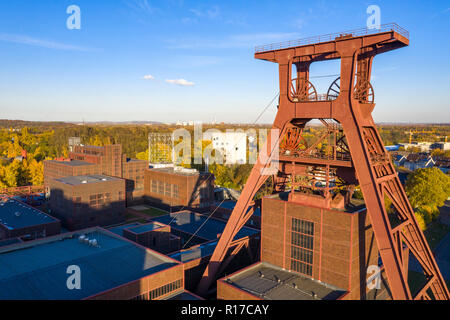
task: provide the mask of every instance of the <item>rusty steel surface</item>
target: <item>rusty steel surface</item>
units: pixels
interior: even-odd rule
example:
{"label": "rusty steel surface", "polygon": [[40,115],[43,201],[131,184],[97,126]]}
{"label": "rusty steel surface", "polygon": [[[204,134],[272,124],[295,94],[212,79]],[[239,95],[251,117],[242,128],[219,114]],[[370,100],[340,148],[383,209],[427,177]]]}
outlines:
{"label": "rusty steel surface", "polygon": [[[255,58],[279,63],[280,100],[278,110],[272,129],[280,130],[277,138],[269,135],[265,146],[268,157],[260,155],[252,170],[245,186],[199,284],[197,292],[204,294],[215,280],[225,258],[230,255],[230,246],[235,235],[251,216],[252,212],[249,208],[253,204],[256,193],[270,176],[274,184],[274,192],[283,191],[291,175],[290,201],[295,201],[296,188],[308,185],[295,180],[295,174],[301,172],[314,183],[320,180],[327,182],[322,192],[324,197],[323,206],[330,206],[333,189],[330,178],[347,186],[351,197],[354,186],[359,184],[362,191],[393,299],[449,299],[450,294],[423,233],[420,229],[411,206],[377,130],[371,114],[374,108],[374,93],[370,80],[373,56],[409,45],[409,33],[395,24],[382,25],[380,30],[363,29],[256,48]],[[323,61],[331,59],[341,59],[341,76],[332,83],[325,98],[319,98],[315,93],[310,95],[309,66],[312,62]],[[318,140],[328,138],[332,142],[330,150],[314,150],[315,144],[307,146],[298,134],[311,119],[320,119],[327,129],[325,135]],[[427,283],[415,294],[411,293],[407,280],[409,251],[422,267]],[[398,223],[394,225],[385,207],[385,196],[392,201]],[[263,174],[270,166],[275,156],[278,152],[279,171]],[[301,79],[304,86],[303,99],[298,98],[299,87],[296,82],[293,90],[292,78]],[[280,150],[273,146],[282,141]],[[291,71],[294,64],[296,68],[296,75]]]}
{"label": "rusty steel surface", "polygon": [[43,185],[39,185],[41,186],[31,186],[13,187],[0,189],[0,194],[10,196],[22,195],[24,196],[28,195],[32,195],[45,192],[45,189]]}

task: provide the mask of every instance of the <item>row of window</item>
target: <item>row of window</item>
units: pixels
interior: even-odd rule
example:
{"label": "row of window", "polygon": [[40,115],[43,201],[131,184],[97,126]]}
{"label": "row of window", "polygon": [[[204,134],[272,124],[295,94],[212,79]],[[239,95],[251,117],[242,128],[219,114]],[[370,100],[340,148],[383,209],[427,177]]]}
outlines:
{"label": "row of window", "polygon": [[153,180],[151,182],[151,192],[155,194],[158,194],[173,198],[178,198],[179,196],[179,186],[175,184],[166,183],[161,181]]}
{"label": "row of window", "polygon": [[312,250],[313,248],[313,236],[306,235],[295,232],[292,232],[291,235],[291,244],[297,246],[304,248],[306,248]]}
{"label": "row of window", "polygon": [[312,235],[314,234],[314,224],[315,223],[304,220],[297,219],[293,218],[292,221],[292,231],[298,232],[303,234]]}
{"label": "row of window", "polygon": [[291,239],[291,270],[304,274],[312,276],[313,255],[314,243],[314,223],[309,221],[292,218]]}
{"label": "row of window", "polygon": [[147,293],[134,297],[132,300],[153,300],[161,296],[163,296],[182,287],[182,280],[180,279],[176,281],[165,285],[151,291]]}
{"label": "row of window", "polygon": [[302,262],[294,260],[291,260],[291,270],[307,275],[312,276],[312,266]]}

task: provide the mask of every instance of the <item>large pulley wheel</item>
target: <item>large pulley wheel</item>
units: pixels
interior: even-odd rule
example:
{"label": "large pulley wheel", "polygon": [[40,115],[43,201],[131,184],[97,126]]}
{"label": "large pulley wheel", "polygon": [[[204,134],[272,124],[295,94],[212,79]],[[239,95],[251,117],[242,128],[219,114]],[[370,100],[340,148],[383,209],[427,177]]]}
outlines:
{"label": "large pulley wheel", "polygon": [[374,103],[374,91],[372,86],[370,82],[366,80],[365,81],[361,81],[356,84],[355,87],[353,94],[353,98],[361,103],[365,103],[370,104]]}
{"label": "large pulley wheel", "polygon": [[340,93],[340,77],[336,78],[338,79],[335,79],[328,89],[326,97],[326,100],[336,100]]}
{"label": "large pulley wheel", "polygon": [[317,101],[318,96],[315,88],[313,84],[309,80],[305,79],[301,79],[293,78],[291,82],[289,94],[290,100],[294,102],[305,101]]}
{"label": "large pulley wheel", "polygon": [[280,144],[280,150],[287,155],[291,155],[300,151],[307,149],[308,147],[307,141],[302,137],[303,128],[293,127],[287,130]]}

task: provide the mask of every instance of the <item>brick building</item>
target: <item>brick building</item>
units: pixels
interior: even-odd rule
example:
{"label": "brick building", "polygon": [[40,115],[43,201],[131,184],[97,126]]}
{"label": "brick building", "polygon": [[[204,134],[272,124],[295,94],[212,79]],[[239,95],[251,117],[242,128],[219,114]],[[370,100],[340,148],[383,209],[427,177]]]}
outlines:
{"label": "brick building", "polygon": [[141,245],[152,249],[162,253],[169,253],[180,249],[180,238],[171,234],[171,226],[155,222],[150,222],[145,224],[135,226],[127,228],[123,230],[123,236],[128,239],[140,244]]}
{"label": "brick building", "polygon": [[54,179],[71,176],[89,175],[96,174],[101,174],[100,169],[97,165],[84,161],[67,159],[63,161],[52,160],[48,160],[44,161],[44,184],[46,188],[47,194],[49,191],[49,185],[51,180]]}
{"label": "brick building", "polygon": [[49,205],[51,209],[51,214],[59,218],[69,230],[74,230],[98,225],[103,226],[118,223],[123,221],[125,217],[125,180],[119,178],[103,175],[91,175],[87,176],[72,176],[51,180],[49,185],[50,191],[50,198]]}
{"label": "brick building", "polygon": [[[168,225],[170,224],[172,234],[181,238],[181,250],[177,252],[170,254],[170,257],[183,263],[185,275],[185,288],[189,290],[195,290],[200,280],[212,254],[217,244],[218,239],[222,233],[226,225],[226,221],[219,219],[213,218],[209,214],[201,214],[186,210],[153,218],[154,221]],[[233,242],[232,250],[236,247],[241,246],[246,249],[241,250],[228,262],[223,265],[223,272],[228,273],[235,271],[254,262],[257,255],[257,250],[260,240],[260,234],[259,230],[244,226],[237,234]]]}
{"label": "brick building", "polygon": [[131,159],[124,157],[122,164],[122,173],[121,177],[126,180],[126,194],[127,204],[135,203],[139,203],[143,201],[144,191],[144,179],[145,171],[148,166],[148,162],[143,160]]}
{"label": "brick building", "polygon": [[85,161],[91,163],[97,164],[100,168],[101,175],[102,174],[118,177],[122,177],[122,162],[123,158],[122,153],[122,145],[93,146],[75,145],[74,147],[74,151],[69,153],[69,158],[71,159]]}
{"label": "brick building", "polygon": [[[13,199],[8,199],[5,201],[0,201],[0,240],[19,238],[23,240],[31,240],[59,234],[61,227],[59,220],[46,214],[45,213],[26,204]],[[9,244],[6,241],[3,245]]]}
{"label": "brick building", "polygon": [[122,149],[121,145],[94,146],[74,145],[72,152],[69,152],[69,158],[63,161],[51,160],[44,161],[44,184],[48,193],[50,180],[60,178],[71,176],[100,174],[105,175],[122,178],[126,180],[126,196],[127,204],[136,203],[141,202],[144,195],[144,172],[148,165],[146,160],[128,159],[125,154],[122,154]]}
{"label": "brick building", "polygon": [[[0,291],[0,300],[111,300],[146,299],[158,300],[183,298],[182,294],[188,294],[192,298],[184,289],[184,276],[182,264],[164,255],[125,239],[103,229],[96,227],[29,242],[15,244],[0,248],[0,264],[2,268],[0,275],[1,290]],[[71,273],[67,271],[69,266],[78,266],[81,274],[81,288],[70,290],[67,285]],[[30,259],[30,257],[39,257],[39,259]]]}
{"label": "brick building", "polygon": [[166,254],[180,250],[181,246],[181,242],[179,237],[171,233],[171,226],[153,221],[151,221],[147,223],[134,222],[111,227],[107,229],[111,232],[128,239],[150,249]]}
{"label": "brick building", "polygon": [[214,201],[214,174],[199,172],[194,169],[188,169],[176,167],[164,167],[162,168],[150,168],[145,171],[144,186],[145,200],[155,206],[166,209],[171,207],[174,208],[195,208],[208,210]]}
{"label": "brick building", "polygon": [[[378,250],[371,225],[363,202],[353,199],[351,204],[344,209],[314,207],[290,200],[288,193],[281,193],[276,195],[264,197],[262,203],[261,252],[261,262],[253,266],[218,281],[217,297],[221,299],[292,299],[329,299],[388,299],[388,293],[384,285],[379,290],[367,288],[367,271],[370,265],[377,268],[379,260]],[[265,281],[264,290],[257,286]]]}

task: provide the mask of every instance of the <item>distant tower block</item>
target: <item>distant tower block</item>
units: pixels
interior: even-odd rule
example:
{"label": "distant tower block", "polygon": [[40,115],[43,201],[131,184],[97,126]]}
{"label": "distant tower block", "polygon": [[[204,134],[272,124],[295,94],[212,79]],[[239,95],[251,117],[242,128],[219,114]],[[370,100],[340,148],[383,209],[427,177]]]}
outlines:
{"label": "distant tower block", "polygon": [[172,133],[149,133],[148,140],[149,138],[149,163],[156,165],[164,165],[173,163],[173,142]]}
{"label": "distant tower block", "polygon": [[69,152],[73,152],[74,151],[74,147],[78,145],[81,145],[81,138],[79,137],[69,137],[68,141],[69,151]]}

